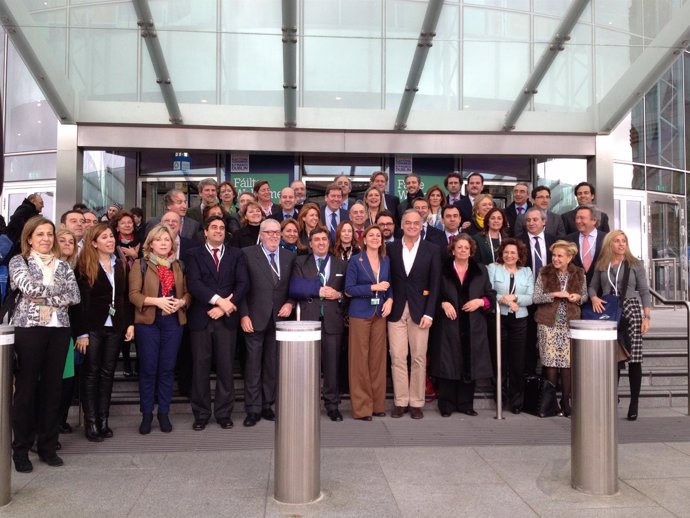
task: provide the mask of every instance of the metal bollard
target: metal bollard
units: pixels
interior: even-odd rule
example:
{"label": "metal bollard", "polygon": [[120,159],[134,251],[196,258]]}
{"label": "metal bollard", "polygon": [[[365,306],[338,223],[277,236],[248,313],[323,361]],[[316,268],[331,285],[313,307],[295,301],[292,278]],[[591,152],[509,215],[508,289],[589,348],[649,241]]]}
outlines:
{"label": "metal bollard", "polygon": [[279,353],[275,435],[275,478],[274,497],[278,502],[293,504],[305,504],[318,500],[320,496],[320,364],[321,322],[315,321],[277,322],[276,338],[278,343]]}
{"label": "metal bollard", "polygon": [[618,492],[617,387],[617,365],[616,358],[617,322],[586,320],[570,321],[572,378],[573,384],[573,400],[571,420],[571,483],[574,488],[585,493],[597,495],[612,495]]}
{"label": "metal bollard", "polygon": [[13,389],[12,385],[13,371],[12,373],[13,362],[14,326],[2,324],[0,328],[0,507],[7,505],[11,500],[11,421],[10,414]]}

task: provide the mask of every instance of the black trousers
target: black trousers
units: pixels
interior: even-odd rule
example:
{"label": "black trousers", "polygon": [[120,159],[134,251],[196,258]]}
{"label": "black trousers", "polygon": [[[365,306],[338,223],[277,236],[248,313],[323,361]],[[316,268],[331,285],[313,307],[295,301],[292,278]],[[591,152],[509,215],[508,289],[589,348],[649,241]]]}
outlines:
{"label": "black trousers", "polygon": [[336,410],[340,403],[339,378],[338,374],[341,363],[340,358],[342,342],[342,334],[332,334],[322,333],[321,346],[321,359],[323,379],[322,393],[326,411]]}
{"label": "black trousers", "polygon": [[43,457],[50,457],[55,454],[59,432],[58,414],[61,396],[62,379],[70,338],[70,330],[66,327],[32,327],[28,328],[16,327],[14,348],[15,348],[18,369],[15,375],[15,389],[12,408],[13,448],[15,457],[25,456],[36,440],[38,454]]}
{"label": "black trousers", "polygon": [[275,322],[272,317],[264,331],[245,334],[246,350],[244,378],[245,388],[245,409],[247,413],[259,413],[262,409],[269,408],[275,403],[276,396],[278,356],[276,338]]}
{"label": "black trousers", "polygon": [[192,374],[191,405],[195,419],[208,421],[212,415],[211,406],[210,374],[213,361],[215,360],[216,372],[216,379],[215,400],[213,414],[217,420],[230,418],[233,409],[235,397],[234,384],[234,364],[237,330],[228,328],[219,320],[210,320],[208,325],[203,331],[190,331],[192,358]]}
{"label": "black trousers", "polygon": [[99,416],[108,418],[111,399],[114,375],[122,339],[122,333],[115,332],[112,328],[105,327],[101,330],[89,333],[89,344],[87,348],[80,374],[82,401],[85,421],[90,424]]}
{"label": "black trousers", "polygon": [[473,409],[473,403],[475,388],[475,381],[467,381],[437,378],[438,386],[437,391],[439,411],[443,413],[451,413],[454,411],[465,411]]}
{"label": "black trousers", "polygon": [[522,409],[524,401],[524,391],[525,379],[524,375],[527,341],[528,317],[520,318],[516,318],[514,313],[510,313],[506,316],[502,316],[501,321],[501,328],[502,356],[504,363],[504,373],[507,373],[507,388],[508,404],[511,409],[514,408]]}
{"label": "black trousers", "polygon": [[539,356],[537,340],[537,324],[534,318],[537,310],[537,305],[528,305],[527,329],[525,353],[525,375],[532,376],[536,373]]}

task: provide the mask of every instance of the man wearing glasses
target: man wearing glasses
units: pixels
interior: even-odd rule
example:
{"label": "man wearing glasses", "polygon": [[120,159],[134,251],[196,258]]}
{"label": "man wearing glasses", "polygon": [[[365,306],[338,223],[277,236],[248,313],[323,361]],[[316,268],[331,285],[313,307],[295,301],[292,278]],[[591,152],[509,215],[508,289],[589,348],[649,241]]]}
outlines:
{"label": "man wearing glasses", "polygon": [[266,219],[260,225],[259,244],[241,249],[246,257],[251,288],[247,296],[240,305],[240,325],[245,334],[246,348],[244,389],[245,393],[245,407],[247,415],[243,424],[247,427],[254,426],[262,418],[271,421],[275,421],[275,414],[272,408],[276,399],[277,366],[276,321],[287,319],[291,315],[294,304],[289,297],[288,291],[296,254],[280,248],[280,223],[273,219]]}
{"label": "man wearing glasses", "polygon": [[[556,240],[564,238],[566,234],[565,227],[561,215],[555,213],[549,210],[551,199],[551,192],[549,188],[545,186],[538,186],[533,189],[531,194],[533,201],[535,207],[540,209],[545,212],[547,217],[545,229],[546,233],[554,236]],[[525,213],[516,218],[514,236],[520,238],[525,231]]]}

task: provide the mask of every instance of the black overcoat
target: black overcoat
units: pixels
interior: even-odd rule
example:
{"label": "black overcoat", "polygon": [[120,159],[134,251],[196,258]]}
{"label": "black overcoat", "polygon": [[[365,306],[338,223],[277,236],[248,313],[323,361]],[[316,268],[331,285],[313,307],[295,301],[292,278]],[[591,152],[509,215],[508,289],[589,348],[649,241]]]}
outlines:
{"label": "black overcoat", "polygon": [[[494,377],[487,329],[486,315],[495,307],[496,293],[491,284],[485,266],[470,258],[465,282],[466,286],[464,290],[453,267],[453,259],[449,258],[443,265],[440,300],[444,302],[450,302],[456,309],[459,317],[455,320],[449,320],[440,305],[434,319],[429,345],[431,355],[430,362],[430,374],[435,377],[454,380],[463,379],[463,372],[469,372],[472,380]],[[462,317],[461,308],[467,300],[485,297],[490,301],[488,309],[481,308]],[[470,368],[466,370],[465,361],[468,356],[471,360]],[[469,328],[461,332],[461,326],[469,324]],[[462,334],[465,338],[464,343],[461,339]]]}

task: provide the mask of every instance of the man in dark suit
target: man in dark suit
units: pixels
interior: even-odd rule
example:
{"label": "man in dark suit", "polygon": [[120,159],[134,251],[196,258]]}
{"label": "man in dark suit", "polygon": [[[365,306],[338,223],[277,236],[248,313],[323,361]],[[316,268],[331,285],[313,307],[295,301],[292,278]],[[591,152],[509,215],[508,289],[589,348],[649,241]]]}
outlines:
{"label": "man in dark suit", "polygon": [[[390,417],[401,418],[409,404],[412,419],[422,419],[425,400],[426,358],[429,332],[439,295],[441,271],[441,254],[438,246],[421,239],[422,217],[416,210],[408,210],[402,217],[403,238],[388,245],[391,267],[392,287],[394,295],[393,307],[388,318],[388,330],[394,390],[394,408]],[[408,379],[407,364],[408,350],[411,357],[411,375]]]}
{"label": "man in dark suit", "polygon": [[288,296],[289,284],[296,255],[291,252],[280,249],[280,225],[275,219],[265,219],[260,226],[260,244],[241,249],[246,256],[251,290],[240,306],[241,326],[245,334],[246,351],[244,384],[246,417],[243,424],[248,427],[253,426],[262,418],[273,421],[275,416],[272,406],[275,402],[277,381],[277,365],[276,322],[289,317],[293,309],[293,302]]}
{"label": "man in dark suit", "polygon": [[[551,262],[551,255],[550,247],[558,239],[546,231],[547,218],[545,211],[533,205],[524,215],[526,232],[522,233],[520,237],[527,247],[527,266],[531,269],[534,275],[535,283],[539,274],[539,270]],[[537,304],[528,305],[527,336],[527,345],[525,349],[525,373],[530,376],[534,375],[537,365],[538,352],[537,347],[537,325],[534,319],[537,308]]]}
{"label": "man in dark suit", "polygon": [[290,218],[297,219],[298,210],[295,205],[295,194],[293,189],[289,187],[286,187],[281,190],[279,199],[280,203],[279,205],[274,205],[272,209],[271,218],[281,222],[285,219]]}
{"label": "man in dark suit", "polygon": [[340,353],[344,328],[344,304],[343,295],[345,284],[346,262],[329,254],[329,236],[325,229],[318,227],[310,232],[310,249],[314,253],[297,257],[290,282],[290,297],[298,302],[302,320],[321,321],[321,359],[323,378],[323,398],[328,417],[337,423],[343,419],[338,407],[340,403],[340,396],[338,386],[338,375],[339,371],[338,358]]}
{"label": "man in dark suit", "polygon": [[448,193],[446,200],[447,204],[452,205],[458,204],[462,198],[461,190],[462,184],[462,176],[457,170],[448,174],[444,180],[444,185]]}
{"label": "man in dark suit", "polygon": [[402,236],[401,231],[395,226],[395,222],[392,213],[388,210],[377,212],[375,223],[380,226],[383,238],[385,244],[391,243]]}
{"label": "man in dark suit", "polygon": [[341,189],[336,183],[332,183],[327,186],[324,197],[325,201],[325,205],[321,209],[321,221],[326,225],[329,230],[331,241],[335,242],[335,235],[337,227],[342,221],[349,221],[349,213],[341,208],[343,198],[343,194]]}
{"label": "man in dark suit", "polygon": [[424,197],[424,193],[421,189],[421,180],[420,176],[414,173],[409,173],[405,179],[405,185],[407,193],[406,199],[403,200],[398,207],[398,213],[402,215],[407,210],[412,208],[412,202],[418,198]]}
{"label": "man in dark suit", "polygon": [[[562,215],[563,222],[565,230],[565,235],[569,235],[579,230],[576,223],[576,215],[577,211],[580,206],[591,205],[595,205],[595,197],[596,191],[594,186],[587,182],[581,182],[575,186],[575,193],[578,203],[578,207]],[[597,229],[606,233],[610,232],[608,215],[600,211],[597,220]]]}
{"label": "man in dark suit", "polygon": [[189,251],[194,248],[202,246],[197,240],[190,239],[179,235],[181,218],[177,212],[169,211],[164,213],[160,222],[170,228],[176,238],[177,244],[177,259],[184,262]]}
{"label": "man in dark suit", "polygon": [[462,220],[459,209],[457,205],[447,205],[442,208],[442,220],[444,225],[443,238],[444,245],[443,246],[445,250],[461,231],[461,226]]}
{"label": "man in dark suit", "polygon": [[575,243],[578,248],[578,253],[573,260],[573,264],[584,268],[586,275],[587,285],[590,285],[594,272],[596,263],[599,257],[604,238],[607,233],[597,228],[597,216],[599,213],[595,207],[590,205],[577,207],[575,220],[578,231],[568,235],[565,240]]}
{"label": "man in dark suit", "polygon": [[204,178],[198,184],[198,190],[200,198],[200,204],[187,210],[187,217],[193,219],[199,223],[200,228],[203,227],[203,210],[206,205],[219,202],[217,194],[218,184],[215,178]]}
{"label": "man in dark suit", "polygon": [[216,387],[213,413],[218,424],[225,430],[234,427],[231,417],[234,401],[234,362],[238,320],[238,305],[243,302],[250,287],[247,278],[247,267],[245,258],[240,250],[224,246],[225,224],[221,216],[213,216],[206,221],[204,233],[206,240],[204,246],[193,248],[186,256],[187,287],[193,296],[193,302],[187,314],[191,338],[193,365],[193,377],[191,403],[195,420],[192,428],[198,432],[205,428],[211,416],[210,372],[213,358],[216,366]]}
{"label": "man in dark suit", "polygon": [[[172,189],[164,195],[164,202],[166,207],[166,211],[172,211],[178,213],[180,217],[180,227],[179,236],[190,239],[196,239],[201,233],[199,232],[200,226],[198,222],[191,218],[186,217],[188,208],[186,194],[177,189]],[[150,219],[146,222],[145,233],[146,235],[153,227],[161,222],[161,215]]]}
{"label": "man in dark suit", "polygon": [[[545,232],[554,236],[559,239],[565,238],[565,230],[561,215],[555,213],[549,210],[551,199],[551,190],[546,186],[537,186],[532,191],[532,198],[535,206],[545,212],[546,216],[546,223]],[[515,222],[514,237],[520,237],[525,231],[525,216],[521,215],[516,218]]]}
{"label": "man in dark suit", "polygon": [[412,208],[416,210],[421,214],[423,223],[421,234],[422,239],[431,242],[444,249],[447,245],[443,231],[429,225],[427,219],[429,212],[429,204],[427,198],[418,198],[413,201]]}
{"label": "man in dark suit", "polygon": [[532,206],[532,204],[529,200],[529,186],[525,183],[516,183],[513,189],[513,202],[504,209],[508,223],[508,236],[513,237],[516,235],[515,230],[516,219],[520,216],[524,216],[528,208]]}
{"label": "man in dark suit", "polygon": [[471,226],[471,222],[473,213],[473,205],[476,197],[483,192],[484,186],[484,178],[480,173],[474,172],[467,177],[466,189],[466,195],[460,200],[459,205],[461,215],[463,223],[462,226],[463,231]]}
{"label": "man in dark suit", "polygon": [[334,183],[340,187],[342,192],[342,203],[340,208],[344,210],[349,212],[351,206],[355,199],[350,196],[352,189],[352,185],[351,181],[349,177],[345,175],[339,175],[334,179]]}
{"label": "man in dark suit", "polygon": [[398,212],[398,207],[400,204],[400,199],[396,196],[387,192],[388,186],[388,174],[382,171],[375,171],[370,178],[370,185],[377,187],[384,193],[384,197],[387,210],[391,213],[396,224],[400,221],[400,215]]}

